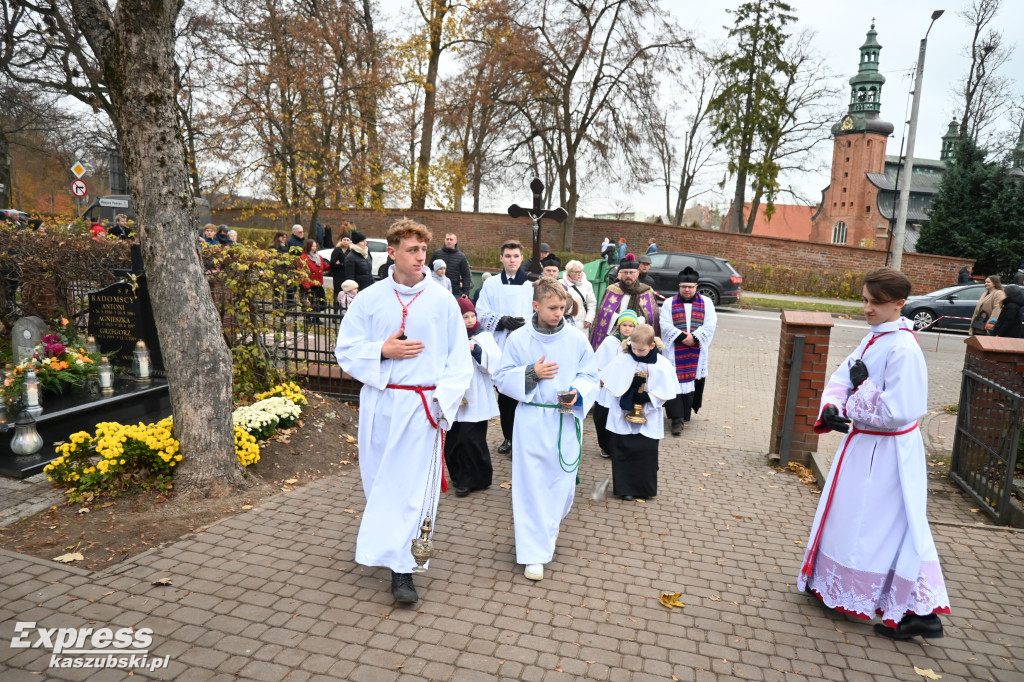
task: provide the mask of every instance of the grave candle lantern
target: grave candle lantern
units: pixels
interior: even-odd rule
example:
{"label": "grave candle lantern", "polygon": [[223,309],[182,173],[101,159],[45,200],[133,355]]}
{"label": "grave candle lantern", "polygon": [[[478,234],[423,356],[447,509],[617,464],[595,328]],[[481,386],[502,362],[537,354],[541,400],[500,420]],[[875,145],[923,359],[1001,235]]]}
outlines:
{"label": "grave candle lantern", "polygon": [[11,442],[11,451],[16,455],[29,455],[34,454],[42,449],[44,443],[42,438],[36,428],[36,423],[27,410],[19,415],[15,423],[15,434]]}
{"label": "grave candle lantern", "polygon": [[107,357],[103,355],[98,366],[98,377],[100,388],[105,395],[113,392],[113,382],[114,380],[113,369]]}
{"label": "grave candle lantern", "polygon": [[133,372],[135,381],[140,382],[149,382],[151,378],[151,364],[150,353],[144,341],[138,340],[135,347],[133,363]]}
{"label": "grave candle lantern", "polygon": [[40,388],[37,377],[34,371],[30,369],[26,372],[25,379],[25,402],[27,410],[30,414],[37,415],[42,412],[42,401]]}
{"label": "grave candle lantern", "polygon": [[98,346],[95,337],[91,335],[87,336],[87,337],[84,349],[87,354],[93,354],[99,352]]}

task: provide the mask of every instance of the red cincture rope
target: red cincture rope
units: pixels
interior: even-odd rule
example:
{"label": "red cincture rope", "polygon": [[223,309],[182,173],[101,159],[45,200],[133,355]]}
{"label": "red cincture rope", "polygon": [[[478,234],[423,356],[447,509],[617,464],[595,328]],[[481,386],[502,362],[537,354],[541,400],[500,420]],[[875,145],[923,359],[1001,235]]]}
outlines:
{"label": "red cincture rope", "polygon": [[400,328],[403,334],[405,333],[405,326],[408,313],[408,309],[417,298],[422,294],[425,289],[424,289],[419,292],[410,300],[408,304],[404,303],[397,290],[394,290],[397,299],[402,309],[402,315],[401,326]]}
{"label": "red cincture rope", "polygon": [[807,577],[811,576],[824,526],[833,500],[833,496],[838,484],[843,460],[849,444],[855,435],[860,434],[876,436],[900,436],[911,432],[919,426],[916,422],[911,426],[898,432],[891,432],[864,430],[854,427],[845,442],[836,465],[836,470],[819,526],[802,568],[801,573]]}
{"label": "red cincture rope", "polygon": [[[428,400],[425,391],[431,390],[435,390],[437,386],[413,386],[393,384],[389,384],[385,387],[391,389],[414,391],[421,397],[427,418],[433,428],[438,429],[439,425],[430,412]],[[445,432],[441,431],[441,488],[442,492],[447,492],[448,487],[445,475],[445,463],[444,454]]]}

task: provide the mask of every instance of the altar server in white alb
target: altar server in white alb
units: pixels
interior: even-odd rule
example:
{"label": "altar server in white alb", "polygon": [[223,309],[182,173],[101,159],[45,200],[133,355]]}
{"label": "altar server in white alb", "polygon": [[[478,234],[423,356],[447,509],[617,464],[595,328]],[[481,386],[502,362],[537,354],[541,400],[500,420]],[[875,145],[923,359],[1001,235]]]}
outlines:
{"label": "altar server in white alb", "polygon": [[663,304],[660,317],[661,337],[665,343],[664,355],[673,363],[679,386],[679,395],[666,404],[667,415],[671,422],[671,433],[678,436],[683,432],[684,424],[690,420],[691,412],[698,412],[702,404],[705,381],[708,374],[709,349],[717,327],[717,316],[713,302],[697,292],[699,273],[691,267],[687,267],[678,274],[679,293]]}
{"label": "altar server in white alb", "polygon": [[[633,310],[628,309],[618,314],[612,321],[614,331],[604,338],[595,352],[595,362],[600,376],[601,371],[607,368],[616,357],[624,352],[622,345],[628,339],[639,322],[637,315]],[[611,458],[611,435],[607,427],[609,410],[616,406],[618,401],[602,383],[594,406],[592,418],[599,447],[600,456],[606,459]]]}
{"label": "altar server in white alb", "polygon": [[473,303],[467,298],[461,298],[456,301],[462,313],[474,366],[473,378],[458,413],[445,441],[445,459],[457,496],[464,497],[470,493],[488,488],[492,482],[493,469],[489,449],[486,441],[488,421],[499,414],[491,375],[498,370],[501,352],[490,333],[481,330]]}
{"label": "altar server in white alb", "polygon": [[[514,530],[517,562],[525,566],[524,576],[531,580],[542,580],[545,565],[552,560],[560,524],[571,508],[582,454],[582,421],[597,397],[598,383],[594,354],[586,337],[562,320],[568,294],[557,281],[543,278],[534,283],[534,315],[527,325],[508,336],[495,380],[499,391],[519,401],[513,437],[512,488]],[[560,401],[571,411],[563,414]]]}
{"label": "altar server in white alb", "polygon": [[[503,269],[499,275],[486,280],[481,287],[476,305],[478,318],[483,330],[492,333],[499,348],[503,348],[507,337],[513,331],[523,326],[533,313],[532,305],[533,297],[532,285],[527,278],[527,272],[521,268],[523,256],[523,246],[519,241],[511,240],[502,245],[500,252]],[[516,406],[516,401],[499,389],[498,402],[503,440],[497,451],[501,454],[511,454]]]}
{"label": "altar server in white alb", "polygon": [[[615,401],[609,412],[607,423],[610,439],[614,494],[626,501],[632,501],[636,498],[649,498],[657,496],[658,454],[659,441],[664,437],[663,405],[677,395],[678,385],[672,364],[657,352],[665,347],[651,325],[639,324],[622,345],[622,350],[599,375],[606,391],[614,397]],[[646,421],[638,423],[640,416]]]}
{"label": "altar server in white alb", "polygon": [[926,456],[917,420],[927,414],[927,367],[910,322],[899,314],[912,287],[905,274],[884,267],[866,273],[863,290],[865,316],[871,331],[833,374],[822,395],[820,417],[814,429],[820,433],[834,430],[847,433],[828,475],[816,513],[797,587],[810,591],[828,607],[867,621],[877,615],[883,620],[874,626],[877,633],[895,639],[942,637],[943,629],[938,614],[950,613],[950,604],[926,514],[927,496]]}
{"label": "altar server in white alb", "polygon": [[391,592],[398,603],[414,603],[419,600],[411,576],[415,563],[410,546],[427,514],[435,521],[443,469],[439,429],[446,429],[454,422],[462,397],[471,384],[473,369],[465,325],[455,298],[435,283],[424,265],[431,234],[425,227],[411,220],[399,220],[387,231],[388,253],[395,260],[388,278],[361,292],[353,301],[340,326],[335,354],[342,369],[364,384],[360,393],[359,430],[360,471],[366,502],[356,542],[356,561],[362,565],[386,567],[392,570]]}

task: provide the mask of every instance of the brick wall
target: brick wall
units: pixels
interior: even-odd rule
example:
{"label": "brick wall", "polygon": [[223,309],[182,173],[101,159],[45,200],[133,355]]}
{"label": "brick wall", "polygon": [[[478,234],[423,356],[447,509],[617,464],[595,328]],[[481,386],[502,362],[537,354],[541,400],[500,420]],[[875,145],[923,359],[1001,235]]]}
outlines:
{"label": "brick wall", "polygon": [[783,311],[772,420],[770,453],[780,454],[791,370],[791,360],[796,335],[804,335],[805,339],[792,432],[792,440],[788,460],[806,465],[817,450],[818,434],[814,432],[813,426],[817,419],[820,397],[825,385],[830,336],[833,321],[830,314],[798,311]]}
{"label": "brick wall", "polygon": [[[639,222],[577,218],[573,252],[598,253],[603,238],[626,238],[630,251],[642,253],[650,237],[655,237],[660,250],[693,252],[726,258],[735,264],[764,263],[803,268],[860,272],[885,265],[885,253],[881,250],[721,232],[696,228],[668,226]],[[408,217],[427,225],[435,234],[435,241],[440,244],[444,232],[455,232],[463,244],[472,243],[476,249],[497,249],[507,239],[517,239],[528,244],[532,239],[530,224],[525,220],[514,220],[505,214],[400,210],[380,212],[370,210],[322,211],[320,220],[334,229],[342,219],[348,220],[369,237],[383,237],[387,227],[399,218]],[[914,293],[923,293],[956,283],[958,270],[965,265],[973,265],[974,260],[917,254],[905,254],[902,268],[914,284]],[[289,231],[290,220],[257,215],[243,218],[243,210],[217,210],[214,222],[242,226]],[[564,249],[559,225],[550,222],[543,225],[542,238],[557,251]],[[498,266],[498,263],[473,263],[474,266]]]}

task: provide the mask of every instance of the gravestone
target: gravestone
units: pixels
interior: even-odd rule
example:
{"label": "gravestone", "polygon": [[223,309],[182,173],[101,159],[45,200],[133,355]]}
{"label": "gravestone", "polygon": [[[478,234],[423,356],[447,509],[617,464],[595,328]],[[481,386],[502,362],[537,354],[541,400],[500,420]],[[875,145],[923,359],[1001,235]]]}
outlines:
{"label": "gravestone", "polygon": [[97,345],[102,353],[109,356],[112,364],[130,366],[137,340],[144,340],[151,353],[151,361],[155,370],[162,371],[163,367],[153,314],[143,276],[138,278],[137,287],[127,282],[122,281],[89,293],[89,333],[96,338]]}
{"label": "gravestone", "polygon": [[48,334],[47,326],[41,318],[34,316],[20,318],[14,323],[12,331],[12,343],[15,361],[19,363],[32,356],[37,345],[41,343],[42,337]]}

